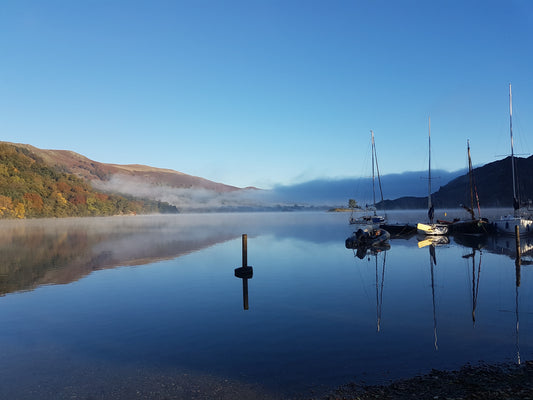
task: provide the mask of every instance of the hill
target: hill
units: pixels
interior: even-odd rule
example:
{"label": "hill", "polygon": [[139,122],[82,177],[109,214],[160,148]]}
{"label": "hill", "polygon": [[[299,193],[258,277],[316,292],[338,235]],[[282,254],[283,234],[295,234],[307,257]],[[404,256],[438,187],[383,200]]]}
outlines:
{"label": "hill", "polygon": [[[474,180],[481,207],[512,207],[513,203],[512,180],[511,157],[490,163],[473,170]],[[463,204],[470,204],[469,177],[467,173],[452,180],[432,194],[433,204],[438,208],[456,208]],[[515,157],[518,193],[522,203],[526,203],[533,199],[533,156],[526,158]],[[427,197],[402,197],[395,200],[387,200],[378,206],[388,209],[421,208],[427,207]]]}
{"label": "hill", "polygon": [[26,149],[37,156],[48,166],[63,172],[69,173],[92,182],[107,182],[114,178],[136,181],[141,180],[145,183],[180,188],[204,189],[221,193],[230,192],[242,190],[236,187],[215,182],[199,177],[188,175],[174,170],[157,168],[138,164],[126,165],[99,163],[72,151],[62,150],[50,150],[40,149],[27,144],[20,144],[1,142],[21,148]]}
{"label": "hill", "polygon": [[62,168],[58,165],[52,167],[38,155],[27,147],[0,142],[0,218],[55,217],[80,216],[100,216],[163,212],[177,212],[177,208],[157,201],[130,198],[96,190],[85,180],[71,173],[67,173],[67,168]]}

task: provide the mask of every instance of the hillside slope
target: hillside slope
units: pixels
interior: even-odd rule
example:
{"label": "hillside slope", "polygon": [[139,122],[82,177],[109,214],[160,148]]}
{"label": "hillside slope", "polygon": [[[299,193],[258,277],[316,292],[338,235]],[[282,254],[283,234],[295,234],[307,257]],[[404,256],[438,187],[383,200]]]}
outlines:
{"label": "hillside slope", "polygon": [[55,217],[80,216],[99,216],[162,212],[177,212],[176,207],[156,201],[128,198],[114,194],[104,193],[95,189],[85,180],[74,175],[49,166],[43,159],[26,147],[20,147],[0,141],[0,218]]}
{"label": "hillside slope", "polygon": [[160,185],[183,189],[203,189],[213,191],[220,193],[231,192],[241,190],[236,187],[215,182],[199,177],[185,174],[174,170],[157,168],[138,164],[126,165],[99,163],[72,151],[62,150],[52,150],[40,149],[27,144],[20,144],[4,142],[0,142],[26,149],[41,158],[46,165],[64,172],[73,174],[81,178],[94,182],[102,182],[109,181],[114,177],[120,177],[121,179],[136,178],[132,181],[137,182],[141,180],[146,184]]}

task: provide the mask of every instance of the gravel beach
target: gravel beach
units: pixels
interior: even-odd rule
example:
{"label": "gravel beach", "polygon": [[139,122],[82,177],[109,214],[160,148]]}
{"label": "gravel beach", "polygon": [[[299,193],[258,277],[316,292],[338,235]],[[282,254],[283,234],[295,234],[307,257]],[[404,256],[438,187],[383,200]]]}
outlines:
{"label": "gravel beach", "polygon": [[492,400],[523,399],[533,399],[533,361],[527,361],[520,365],[512,364],[466,366],[456,371],[443,371],[433,370],[428,374],[407,379],[395,381],[387,385],[379,385],[375,386],[352,383],[342,386],[322,400],[350,400],[389,399],[400,400],[415,399],[446,400],[487,399]]}

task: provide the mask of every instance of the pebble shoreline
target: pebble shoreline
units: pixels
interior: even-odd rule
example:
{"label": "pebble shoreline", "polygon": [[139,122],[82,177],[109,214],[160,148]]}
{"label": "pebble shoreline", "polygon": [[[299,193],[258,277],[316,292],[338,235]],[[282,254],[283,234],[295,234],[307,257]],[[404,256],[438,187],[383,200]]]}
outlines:
{"label": "pebble shoreline", "polygon": [[472,400],[476,399],[501,400],[518,399],[522,400],[533,399],[533,361],[527,361],[520,365],[512,364],[486,365],[472,366],[468,365],[456,371],[446,371],[434,370],[427,374],[407,379],[395,381],[386,385],[366,385],[353,383],[342,386],[322,399],[327,400],[405,400],[409,399],[450,400]]}

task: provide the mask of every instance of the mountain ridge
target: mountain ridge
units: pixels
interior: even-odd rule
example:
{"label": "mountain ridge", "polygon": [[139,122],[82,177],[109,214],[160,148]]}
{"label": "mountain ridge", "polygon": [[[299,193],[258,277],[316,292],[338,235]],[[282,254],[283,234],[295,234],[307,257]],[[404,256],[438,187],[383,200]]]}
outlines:
{"label": "mountain ridge", "polygon": [[[511,156],[508,157],[474,168],[473,173],[475,187],[481,207],[513,207],[512,173]],[[469,177],[468,173],[455,178],[432,193],[432,201],[435,207],[459,207],[463,204],[470,207],[470,190]],[[527,158],[515,157],[516,175],[516,184],[522,204],[530,203],[533,198],[533,155]],[[405,196],[392,200],[386,200],[376,205],[383,209],[423,208],[427,207],[427,196],[421,197]]]}
{"label": "mountain ridge", "polygon": [[140,164],[117,164],[103,163],[92,160],[87,157],[73,151],[67,150],[41,149],[28,144],[5,142],[0,142],[29,150],[41,158],[48,166],[57,168],[63,172],[71,173],[81,178],[94,182],[110,180],[111,176],[116,175],[122,175],[128,177],[137,177],[141,176],[145,182],[158,185],[162,184],[174,188],[199,188],[222,193],[244,190],[237,187],[216,182],[170,169],[158,168]]}

